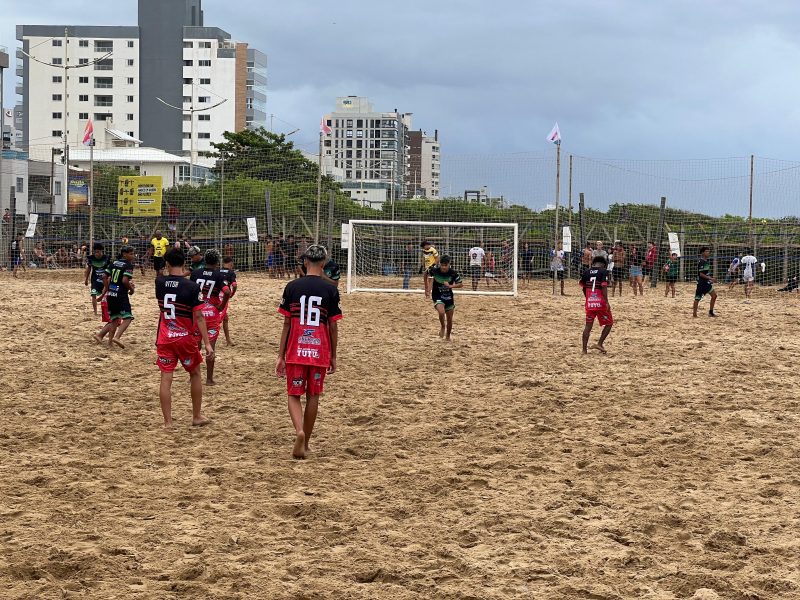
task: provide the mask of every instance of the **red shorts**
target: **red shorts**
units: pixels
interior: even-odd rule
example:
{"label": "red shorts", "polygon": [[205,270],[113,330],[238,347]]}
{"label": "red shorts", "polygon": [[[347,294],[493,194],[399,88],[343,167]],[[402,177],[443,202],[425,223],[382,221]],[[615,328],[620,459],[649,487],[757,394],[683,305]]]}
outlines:
{"label": "red shorts", "polygon": [[586,309],[586,324],[592,324],[597,317],[600,326],[606,326],[613,325],[613,315],[608,307],[600,309]]}
{"label": "red shorts", "polygon": [[319,395],[323,393],[323,386],[327,370],[327,367],[321,367],[308,365],[286,364],[287,391],[290,396],[301,396],[307,393],[311,395]]}
{"label": "red shorts", "polygon": [[110,314],[108,309],[108,305],[105,299],[101,301],[102,322],[105,323],[110,323]]}
{"label": "red shorts", "polygon": [[202,355],[198,347],[197,339],[191,335],[180,340],[167,344],[156,345],[157,357],[156,363],[162,372],[173,372],[180,363],[187,372],[193,372],[203,361]]}

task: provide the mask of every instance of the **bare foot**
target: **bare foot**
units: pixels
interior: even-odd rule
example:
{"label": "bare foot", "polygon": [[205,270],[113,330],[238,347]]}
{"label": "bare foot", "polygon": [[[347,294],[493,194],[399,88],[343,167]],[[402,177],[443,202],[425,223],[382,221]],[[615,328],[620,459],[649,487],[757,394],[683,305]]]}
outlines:
{"label": "bare foot", "polygon": [[169,421],[164,423],[163,429],[166,431],[172,431],[172,422],[171,420]]}
{"label": "bare foot", "polygon": [[304,432],[297,432],[295,442],[293,448],[292,454],[293,458],[300,459],[305,459],[305,436]]}
{"label": "bare foot", "polygon": [[214,386],[216,385],[215,381],[208,379],[207,379],[205,383],[205,385],[210,386]]}
{"label": "bare foot", "polygon": [[585,348],[583,348],[582,353],[584,354],[588,354],[588,350]]}
{"label": "bare foot", "polygon": [[111,341],[118,346],[123,349],[125,348],[125,345],[118,339],[115,338],[112,340]]}
{"label": "bare foot", "polygon": [[96,343],[101,344],[102,344],[103,340],[103,338],[98,334],[93,334],[93,336],[92,336]]}
{"label": "bare foot", "polygon": [[207,425],[211,423],[211,420],[201,414],[200,417],[192,419],[192,425],[195,426],[203,426]]}
{"label": "bare foot", "polygon": [[445,339],[445,341],[450,342],[451,340],[451,336],[449,335],[447,335]]}
{"label": "bare foot", "polygon": [[603,346],[599,344],[594,344],[592,347],[592,349],[596,349],[597,350],[603,354],[607,354],[607,352]]}
{"label": "bare foot", "polygon": [[443,326],[440,330],[439,335],[440,338],[444,338],[445,334],[445,329]]}
{"label": "bare foot", "polygon": [[227,341],[226,339],[226,345],[231,347],[235,346],[235,343],[228,339]]}

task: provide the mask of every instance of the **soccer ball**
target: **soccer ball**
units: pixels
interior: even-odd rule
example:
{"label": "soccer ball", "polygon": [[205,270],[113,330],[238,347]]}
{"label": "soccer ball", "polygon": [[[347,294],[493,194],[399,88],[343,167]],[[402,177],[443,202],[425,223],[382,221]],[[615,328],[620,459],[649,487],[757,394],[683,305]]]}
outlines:
{"label": "soccer ball", "polygon": [[121,241],[123,245],[127,245],[129,243],[129,239],[127,237],[123,237],[121,240]]}

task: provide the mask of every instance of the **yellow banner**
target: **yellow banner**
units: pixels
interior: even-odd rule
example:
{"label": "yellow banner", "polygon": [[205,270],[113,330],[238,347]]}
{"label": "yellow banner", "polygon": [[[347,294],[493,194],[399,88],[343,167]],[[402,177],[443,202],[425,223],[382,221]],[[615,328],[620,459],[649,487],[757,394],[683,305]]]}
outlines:
{"label": "yellow banner", "polygon": [[161,176],[120,176],[118,183],[118,215],[128,217],[161,217],[162,191],[163,185]]}

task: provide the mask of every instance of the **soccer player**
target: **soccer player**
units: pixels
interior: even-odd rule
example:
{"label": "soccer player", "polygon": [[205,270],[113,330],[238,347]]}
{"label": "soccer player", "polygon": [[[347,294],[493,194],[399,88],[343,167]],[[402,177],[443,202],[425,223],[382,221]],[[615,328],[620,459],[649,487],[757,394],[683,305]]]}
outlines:
{"label": "soccer player", "polygon": [[604,342],[610,332],[613,325],[613,318],[607,292],[608,281],[607,262],[605,257],[598,255],[593,258],[591,268],[581,276],[580,285],[583,289],[585,296],[585,305],[586,321],[582,338],[582,350],[584,354],[588,354],[588,343],[595,319],[595,317],[603,328],[598,343],[592,347],[605,354]]}
{"label": "soccer player", "polygon": [[672,252],[670,258],[665,264],[663,269],[665,274],[666,287],[665,288],[665,297],[667,297],[671,289],[673,299],[675,296],[675,284],[678,280],[679,262],[677,252]]}
{"label": "soccer player", "polygon": [[193,275],[195,272],[203,270],[205,267],[203,254],[201,250],[198,246],[192,246],[188,249],[187,254],[190,260],[189,268],[186,272],[187,277]]}
{"label": "soccer player", "polygon": [[480,241],[476,241],[474,246],[468,251],[470,273],[472,281],[472,287],[473,291],[477,291],[479,282],[483,275],[483,263],[485,256],[485,252],[482,247]]}
{"label": "soccer player", "polygon": [[718,316],[714,312],[714,308],[717,297],[717,295],[713,288],[714,279],[711,275],[710,250],[708,247],[702,247],[700,253],[700,259],[698,263],[698,277],[695,298],[693,308],[693,317],[698,318],[697,314],[699,303],[706,294],[709,294],[711,298],[710,303],[709,316],[714,317]]}
{"label": "soccer player", "polygon": [[[341,276],[340,268],[336,262],[331,258],[324,264],[323,270],[321,275],[322,279],[330,283],[338,288]],[[302,276],[306,276],[307,274],[304,257],[300,259],[305,263],[300,267]]]}
{"label": "soccer player", "polygon": [[[202,313],[205,319],[212,349],[215,349],[216,343],[223,318],[222,314],[227,308],[231,293],[229,285],[219,268],[220,258],[219,252],[213,248],[205,252],[203,268],[196,268],[192,271],[190,279],[198,284],[203,302]],[[207,372],[206,385],[215,386],[214,378],[215,356],[207,358]]]}
{"label": "soccer player", "polygon": [[565,254],[562,249],[562,245],[560,242],[551,254],[551,262],[550,267],[555,276],[560,282],[560,293],[563,297],[566,295],[564,291],[564,281],[565,271],[564,267],[565,259]]}
{"label": "soccer player", "polygon": [[220,271],[230,289],[230,296],[229,301],[224,310],[222,316],[223,331],[226,339],[227,346],[235,346],[230,337],[228,321],[228,317],[230,302],[236,294],[238,285],[234,268],[233,256],[225,256],[223,259],[223,267]]}
{"label": "soccer player", "polygon": [[[285,288],[279,309],[284,318],[276,367],[276,375],[287,378],[288,409],[296,434],[292,455],[299,460],[306,457],[318,410],[319,398],[322,393],[326,374],[335,373],[337,366],[338,321],[342,316],[337,288],[322,278],[323,268],[328,254],[324,246],[314,244],[308,247],[303,258],[308,275],[288,283]],[[301,403],[301,397],[304,393],[306,397],[305,412]]]}
{"label": "soccer player", "polygon": [[166,264],[164,259],[165,253],[169,245],[169,242],[167,238],[163,236],[161,230],[155,230],[154,237],[151,241],[151,247],[153,266],[157,277],[162,275]]}
{"label": "soccer player", "polygon": [[88,286],[91,277],[91,290],[90,290],[94,314],[98,315],[98,297],[103,294],[104,284],[104,277],[111,262],[108,256],[104,252],[104,247],[102,243],[95,243],[93,247],[93,254],[87,257],[87,263],[84,275],[85,275],[84,285]]}
{"label": "soccer player", "polygon": [[755,277],[753,266],[756,264],[758,259],[752,255],[747,255],[742,257],[741,262],[745,267],[742,276],[742,280],[745,285],[745,295],[748,299],[751,296],[754,285]]}
{"label": "soccer player", "polygon": [[200,368],[203,358],[198,348],[197,335],[198,330],[209,361],[214,359],[214,350],[210,341],[202,309],[203,305],[199,285],[183,277],[185,256],[182,250],[171,247],[164,255],[169,275],[157,277],[155,285],[155,295],[158,301],[160,313],[156,344],[157,358],[156,362],[161,372],[159,395],[165,430],[172,427],[171,402],[171,389],[174,371],[179,363],[189,373],[192,404],[192,425],[202,426],[211,422],[201,412],[203,389]]}
{"label": "soccer player", "polygon": [[133,274],[134,268],[132,262],[135,258],[135,252],[132,246],[126,245],[120,248],[120,258],[111,263],[105,276],[103,296],[107,302],[110,321],[94,336],[96,341],[101,342],[105,334],[109,334],[108,344],[110,349],[115,344],[121,348],[125,348],[120,339],[134,318],[131,307],[129,295],[135,293],[135,285],[133,281]]}
{"label": "soccer player", "polygon": [[423,241],[420,245],[423,254],[422,258],[423,262],[424,283],[425,291],[425,298],[430,297],[431,291],[428,270],[439,263],[439,254],[435,247],[428,241]]}
{"label": "soccer player", "polygon": [[462,276],[451,267],[451,258],[444,254],[437,264],[429,268],[428,273],[432,282],[432,299],[440,320],[440,337],[450,341],[453,321],[453,314],[455,306],[453,289],[463,288]]}

